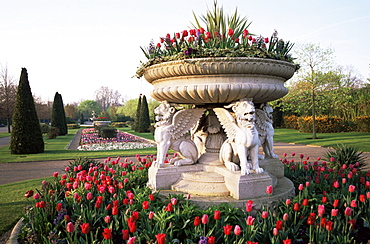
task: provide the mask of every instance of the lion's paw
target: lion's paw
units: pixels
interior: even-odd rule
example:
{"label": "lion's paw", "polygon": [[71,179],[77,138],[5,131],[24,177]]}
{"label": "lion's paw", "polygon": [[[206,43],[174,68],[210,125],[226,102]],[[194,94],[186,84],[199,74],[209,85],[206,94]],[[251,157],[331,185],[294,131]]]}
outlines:
{"label": "lion's paw", "polygon": [[160,168],[164,165],[162,164],[157,161],[153,161],[152,165],[153,166],[151,167]]}
{"label": "lion's paw", "polygon": [[243,167],[241,170],[241,175],[247,175],[251,174],[251,173],[250,169],[246,168]]}
{"label": "lion's paw", "polygon": [[264,172],[263,168],[257,167],[255,170],[256,173],[263,173]]}
{"label": "lion's paw", "polygon": [[230,170],[231,171],[238,171],[240,169],[238,165],[232,162],[226,162],[225,164],[226,168]]}
{"label": "lion's paw", "polygon": [[261,160],[265,159],[265,156],[264,155],[258,154],[258,159]]}

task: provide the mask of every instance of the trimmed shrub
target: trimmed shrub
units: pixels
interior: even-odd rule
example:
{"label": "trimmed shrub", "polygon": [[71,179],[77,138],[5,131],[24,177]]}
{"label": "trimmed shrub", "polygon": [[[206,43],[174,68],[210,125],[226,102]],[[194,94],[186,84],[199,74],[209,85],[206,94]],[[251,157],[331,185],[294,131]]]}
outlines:
{"label": "trimmed shrub", "polygon": [[283,117],[284,121],[285,128],[290,129],[294,129],[298,130],[299,129],[298,122],[298,117],[294,115],[289,115],[291,116],[285,116]]}
{"label": "trimmed shrub", "polygon": [[357,131],[362,132],[370,132],[370,116],[360,116],[362,117],[357,117],[355,121],[356,127],[357,127]]}
{"label": "trimmed shrub", "polygon": [[56,91],[54,98],[54,100],[52,110],[51,126],[59,128],[60,132],[60,135],[66,135],[68,132],[67,126],[65,113],[62,99],[61,95],[57,92]]}
{"label": "trimmed shrub", "polygon": [[67,128],[70,129],[77,129],[81,127],[77,124],[67,124]]}
{"label": "trimmed shrub", "polygon": [[149,128],[150,124],[149,111],[147,102],[146,97],[147,96],[143,95],[141,104],[139,121],[138,126],[137,128],[136,128],[138,132],[147,132]]}
{"label": "trimmed shrub", "polygon": [[127,127],[127,124],[124,122],[114,122],[110,124],[112,125],[111,126],[118,128]]}
{"label": "trimmed shrub", "polygon": [[[334,133],[351,131],[351,126],[349,126],[349,123],[338,117],[316,117],[316,132],[319,133]],[[308,116],[304,117],[299,117],[298,120],[298,128],[301,132],[306,133],[312,133],[312,127],[313,125],[312,116]]]}
{"label": "trimmed shrub", "polygon": [[28,79],[28,74],[26,68],[22,68],[19,84],[17,91],[16,103],[14,109],[12,121],[12,131],[10,145],[10,149],[12,154],[29,154],[40,153],[44,152],[44,143],[39,121],[36,111],[34,101]]}
{"label": "trimmed shrub", "polygon": [[98,127],[98,133],[100,137],[105,138],[115,138],[117,134],[117,130],[115,128],[105,127]]}

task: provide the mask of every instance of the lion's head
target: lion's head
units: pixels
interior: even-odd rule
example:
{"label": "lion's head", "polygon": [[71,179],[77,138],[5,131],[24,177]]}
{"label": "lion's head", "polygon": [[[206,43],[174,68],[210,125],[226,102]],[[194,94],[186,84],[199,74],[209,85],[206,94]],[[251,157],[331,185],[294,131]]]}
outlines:
{"label": "lion's head", "polygon": [[163,101],[159,106],[154,109],[154,114],[155,112],[156,118],[155,116],[156,121],[160,123],[171,122],[172,118],[172,117],[176,111],[175,107],[171,106],[167,101]]}
{"label": "lion's head", "polygon": [[255,107],[252,101],[252,99],[246,98],[245,99],[241,99],[241,100],[231,104],[226,108],[229,108],[230,106],[235,114],[236,119],[238,123],[239,124],[245,126],[249,126],[247,127],[253,126],[256,118],[255,115]]}

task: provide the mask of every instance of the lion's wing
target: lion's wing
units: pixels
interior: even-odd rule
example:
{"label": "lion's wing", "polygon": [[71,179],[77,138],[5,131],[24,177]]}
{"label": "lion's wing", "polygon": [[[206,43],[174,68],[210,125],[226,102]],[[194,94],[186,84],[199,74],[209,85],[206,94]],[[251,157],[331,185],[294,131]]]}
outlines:
{"label": "lion's wing", "polygon": [[178,139],[185,134],[193,127],[194,127],[203,114],[205,110],[206,109],[186,109],[178,111],[175,115],[174,115],[172,123],[171,136],[173,139]]}
{"label": "lion's wing", "polygon": [[235,139],[237,132],[239,128],[236,123],[234,118],[230,113],[230,112],[223,108],[215,108],[213,109],[216,114],[216,115],[225,131],[227,135],[228,139],[233,140]]}
{"label": "lion's wing", "polygon": [[263,132],[261,131],[266,131],[268,128],[267,123],[266,125],[267,117],[266,112],[260,109],[257,109],[255,110],[256,114],[256,124],[257,128],[261,134]]}

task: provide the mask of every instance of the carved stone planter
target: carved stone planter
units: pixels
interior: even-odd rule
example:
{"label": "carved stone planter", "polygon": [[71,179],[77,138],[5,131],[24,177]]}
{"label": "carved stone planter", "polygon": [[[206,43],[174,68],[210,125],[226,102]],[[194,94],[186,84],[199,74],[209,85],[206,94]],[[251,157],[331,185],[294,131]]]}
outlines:
{"label": "carved stone planter", "polygon": [[280,98],[287,94],[288,90],[284,86],[285,81],[291,78],[295,71],[295,66],[288,62],[276,60],[259,58],[239,58],[235,57],[223,58],[207,58],[191,59],[167,62],[151,66],[147,68],[144,74],[144,78],[155,87],[150,95],[157,100],[183,104],[193,104],[228,103],[244,98],[253,98],[253,103],[260,103],[272,101]]}
{"label": "carved stone planter", "polygon": [[95,121],[93,122],[94,126],[102,127],[106,127],[110,125],[111,121]]}

